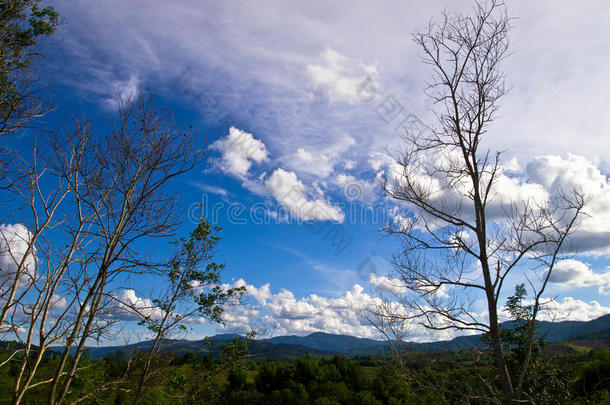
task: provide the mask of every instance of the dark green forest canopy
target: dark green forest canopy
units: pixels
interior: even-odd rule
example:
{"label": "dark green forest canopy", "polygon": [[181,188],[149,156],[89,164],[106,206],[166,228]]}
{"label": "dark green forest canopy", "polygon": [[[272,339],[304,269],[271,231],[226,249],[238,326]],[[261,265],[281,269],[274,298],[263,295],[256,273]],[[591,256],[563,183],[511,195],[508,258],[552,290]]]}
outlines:
{"label": "dark green forest canopy", "polygon": [[[155,376],[146,392],[145,403],[168,404],[337,404],[386,404],[461,403],[465,395],[486,397],[488,388],[479,376],[493,377],[493,370],[488,360],[477,351],[458,351],[409,353],[404,358],[409,373],[408,378],[397,374],[384,356],[359,356],[353,357],[333,356],[319,357],[307,355],[296,359],[252,360],[231,358],[226,350],[224,354],[202,356],[192,352],[164,355],[156,360],[166,365],[162,373]],[[610,350],[578,350],[563,345],[561,350],[555,346],[556,354],[551,355],[531,388],[538,395],[536,403],[553,404],[569,403],[573,404],[600,403],[610,398]],[[131,403],[138,374],[138,355],[132,358],[122,351],[118,351],[99,360],[85,360],[87,367],[75,384],[68,401],[84,398],[81,403],[94,404]],[[3,368],[0,372],[0,391],[9,392],[13,368]],[[44,389],[34,389],[24,398],[24,403],[37,403],[45,398]],[[44,359],[42,374],[51,371],[57,358],[49,356]],[[3,395],[1,403],[10,403],[9,398]],[[487,403],[474,400],[470,403]]]}

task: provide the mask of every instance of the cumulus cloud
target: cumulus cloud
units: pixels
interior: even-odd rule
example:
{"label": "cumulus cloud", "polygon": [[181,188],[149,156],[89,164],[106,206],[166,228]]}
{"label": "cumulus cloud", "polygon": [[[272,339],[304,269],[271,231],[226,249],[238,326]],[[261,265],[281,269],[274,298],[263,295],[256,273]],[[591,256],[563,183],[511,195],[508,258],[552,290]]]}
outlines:
{"label": "cumulus cloud", "polygon": [[[453,171],[455,167],[461,167],[463,158],[458,150],[443,150],[439,149],[420,154],[418,161],[405,167],[387,154],[379,153],[372,153],[369,157],[369,166],[383,178],[387,178],[391,185],[399,186],[406,184],[405,174],[409,176],[410,183],[415,187],[428,193],[431,200],[443,200],[450,204],[458,205],[473,192],[471,182],[467,180],[457,182],[455,178],[449,178],[445,175],[444,170]],[[548,198],[549,194],[545,187],[534,180],[514,171],[517,164],[512,158],[506,165],[500,165],[491,190],[488,206],[495,216],[500,214],[502,205],[523,201],[532,201],[543,204]],[[481,180],[483,184],[489,181],[489,174],[485,173]]]}
{"label": "cumulus cloud", "polygon": [[28,250],[32,236],[28,228],[21,224],[2,224],[0,227],[0,290],[4,290],[12,285],[16,272],[21,271],[20,282],[30,282],[36,277],[36,264],[35,249]]}
{"label": "cumulus cloud", "polygon": [[610,295],[610,284],[605,284],[607,285],[603,285],[598,288],[598,293],[601,295]]}
{"label": "cumulus cloud", "polygon": [[610,256],[610,183],[607,176],[592,162],[585,157],[572,154],[562,156],[552,155],[537,157],[527,165],[526,172],[531,179],[547,188],[551,194],[561,191],[569,191],[573,189],[581,190],[589,200],[584,210],[586,215],[581,216],[580,224],[572,236],[570,242],[570,247],[579,253],[598,256]]}
{"label": "cumulus cloud", "polygon": [[221,158],[219,165],[223,172],[241,177],[245,176],[252,165],[252,161],[259,163],[267,160],[267,151],[263,142],[257,139],[250,133],[231,127],[227,136],[213,143],[210,148],[217,150],[221,153]]}
{"label": "cumulus cloud", "polygon": [[[321,55],[321,64],[308,64],[306,69],[307,75],[314,87],[323,91],[331,101],[345,102],[351,104],[370,97],[368,86],[375,87],[379,86],[376,80],[377,72],[377,68],[375,64],[367,65],[363,63],[349,58],[328,47]],[[367,78],[371,81],[366,87],[362,86]]]}
{"label": "cumulus cloud", "polygon": [[123,289],[118,294],[113,297],[116,302],[116,306],[113,310],[113,315],[122,320],[129,321],[140,320],[144,318],[159,320],[163,317],[164,313],[161,309],[154,305],[150,299],[138,297],[134,289]]}
{"label": "cumulus cloud", "polygon": [[597,166],[585,157],[570,154],[563,157],[552,155],[537,157],[527,165],[526,171],[532,180],[550,190],[562,190],[569,191],[575,188],[579,189],[589,197],[589,201],[585,209],[587,215],[582,217],[580,226],[572,239],[574,248],[584,252],[606,255],[610,254],[610,183],[607,176],[602,173]]}
{"label": "cumulus cloud", "polygon": [[[535,207],[542,207],[549,202],[576,189],[589,198],[584,210],[585,214],[580,216],[578,225],[572,234],[569,247],[583,254],[610,255],[610,180],[593,162],[582,156],[568,154],[564,156],[547,155],[535,157],[526,167],[524,171],[517,170],[519,164],[510,159],[506,166],[501,166],[490,192],[490,199],[487,204],[488,216],[491,220],[502,220],[505,216],[505,209],[511,204],[529,201]],[[388,156],[380,153],[371,154],[369,160],[370,167],[376,171],[378,179],[387,179],[390,187],[399,187],[405,183],[405,175],[409,175],[410,183],[427,193],[432,202],[442,203],[446,209],[453,209],[463,217],[467,218],[473,215],[470,204],[464,204],[472,190],[469,182],[449,181],[440,172],[427,170],[428,167],[446,167],[457,158],[452,152],[440,153],[431,153],[421,156],[421,161],[405,168]],[[434,220],[430,219],[429,225],[434,225]],[[484,176],[481,181],[487,181]]]}
{"label": "cumulus cloud", "polygon": [[[363,311],[377,307],[383,303],[378,296],[366,292],[361,285],[355,284],[335,297],[325,297],[314,294],[298,298],[290,290],[283,288],[277,293],[272,293],[268,283],[258,288],[241,279],[230,285],[224,285],[225,288],[241,286],[245,286],[249,297],[253,299],[254,303],[227,308],[224,317],[226,324],[220,328],[232,331],[245,332],[258,328],[276,335],[303,335],[320,331],[328,333],[353,335],[359,337],[382,338],[369,321],[360,315]],[[456,336],[456,331],[440,331],[428,330],[414,321],[409,321],[407,340],[414,341],[448,340]],[[376,284],[383,288],[392,288],[386,281],[392,283],[397,280],[371,275],[372,284]],[[389,303],[397,313],[408,315],[409,311],[398,302]]]}
{"label": "cumulus cloud", "polygon": [[304,172],[309,173],[321,178],[325,178],[333,172],[335,162],[329,154],[321,153],[313,153],[303,148],[298,148],[296,152],[291,157],[289,160],[290,167],[300,172]]}
{"label": "cumulus cloud", "polygon": [[248,307],[240,306],[228,309],[224,316],[227,329],[245,331],[264,324],[277,335],[296,334],[306,334],[318,331],[323,331],[328,333],[347,334],[364,337],[373,337],[377,336],[373,327],[356,313],[357,309],[372,305],[379,304],[380,300],[364,292],[364,288],[357,284],[336,298],[328,298],[313,294],[297,299],[292,292],[284,288],[272,295],[268,283],[258,288],[248,284],[240,278],[232,286],[246,286],[247,294],[255,300],[255,305]]}
{"label": "cumulus cloud", "polygon": [[396,228],[399,231],[405,232],[409,230],[413,227],[414,223],[414,219],[408,215],[407,211],[397,206],[393,206],[395,207],[390,208],[388,212],[392,223]]}
{"label": "cumulus cloud", "polygon": [[595,300],[588,302],[571,297],[564,297],[560,300],[554,301],[546,306],[547,310],[541,312],[539,319],[542,320],[553,320],[560,321],[564,320],[581,321],[588,321],[610,313],[610,307],[604,306]]}
{"label": "cumulus cloud", "polygon": [[566,259],[557,263],[549,279],[550,283],[551,282],[569,287],[583,287],[600,286],[599,292],[603,295],[610,291],[610,271],[600,274],[595,272],[585,263],[578,260],[570,259]]}
{"label": "cumulus cloud", "polygon": [[[291,290],[283,288],[276,293],[272,292],[269,283],[258,287],[246,283],[242,278],[230,285],[225,283],[224,288],[242,286],[246,287],[247,295],[253,301],[245,305],[227,307],[223,317],[226,324],[220,329],[243,332],[262,328],[275,335],[303,335],[319,331],[338,334],[346,334],[360,337],[381,338],[370,322],[358,314],[363,310],[374,308],[382,304],[381,299],[376,295],[369,293],[359,284],[355,284],[335,297],[325,297],[313,294],[297,298]],[[610,308],[602,305],[596,301],[588,302],[571,297],[565,297],[560,300],[556,300],[546,305],[540,315],[540,320],[567,320],[588,321],[610,313]],[[464,333],[456,330],[435,331],[426,329],[415,321],[407,321],[406,327],[408,331],[407,340],[418,342],[450,339]],[[384,291],[400,294],[405,292],[398,279],[369,274],[369,283]],[[409,311],[397,301],[386,301],[384,305],[392,307],[394,312],[409,315]],[[436,292],[440,299],[449,297],[447,289]],[[502,308],[501,315],[503,321],[509,320],[509,314]],[[480,315],[484,320],[486,312],[484,311]]]}
{"label": "cumulus cloud", "polygon": [[387,291],[393,294],[402,294],[407,292],[403,282],[397,278],[391,278],[384,276],[378,276],[373,273],[369,273],[369,283],[385,291]]}
{"label": "cumulus cloud", "polygon": [[299,220],[330,220],[338,222],[343,222],[345,216],[341,209],[325,199],[323,195],[316,198],[311,198],[304,185],[298,178],[294,172],[278,168],[264,182],[266,188],[280,204],[284,205],[295,218]]}
{"label": "cumulus cloud", "polygon": [[51,308],[57,310],[62,310],[66,308],[67,302],[66,297],[55,294],[53,294],[51,298]]}

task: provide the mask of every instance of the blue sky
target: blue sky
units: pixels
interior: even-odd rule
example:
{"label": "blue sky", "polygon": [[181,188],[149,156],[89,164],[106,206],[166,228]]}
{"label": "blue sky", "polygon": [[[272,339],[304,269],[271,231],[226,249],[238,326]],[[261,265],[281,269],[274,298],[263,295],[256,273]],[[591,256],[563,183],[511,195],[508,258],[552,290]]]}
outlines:
{"label": "blue sky", "polygon": [[[351,310],[355,304],[374,303],[376,291],[394,289],[386,282],[393,277],[389,258],[401,245],[378,231],[385,221],[398,221],[406,215],[405,207],[382,197],[375,178],[392,167],[387,155],[401,145],[396,130],[410,112],[426,116],[429,105],[422,91],[428,68],[421,63],[410,33],[425,27],[430,18],[438,17],[442,10],[468,12],[470,1],[292,2],[115,1],[83,2],[57,0],[53,3],[65,22],[54,37],[44,44],[44,67],[52,79],[59,109],[47,118],[52,123],[64,121],[68,111],[99,117],[112,112],[114,95],[149,91],[174,110],[178,120],[191,123],[201,132],[201,146],[208,149],[211,159],[177,184],[187,224],[195,203],[205,202],[209,220],[224,228],[217,258],[226,264],[226,283],[248,285],[250,306],[229,310],[225,328],[205,324],[192,326],[191,339],[219,331],[242,331],[252,327],[266,328],[272,334],[306,334],[317,330],[375,337],[374,330]],[[512,90],[502,103],[501,115],[486,138],[484,148],[506,151],[502,162],[508,176],[498,197],[540,194],[557,185],[580,185],[593,196],[589,214],[575,238],[581,252],[563,264],[547,295],[557,297],[558,314],[569,319],[589,320],[610,312],[610,118],[608,102],[610,51],[610,9],[605,2],[542,1],[538,2],[508,2],[509,15],[516,17],[511,35],[512,55],[504,65]],[[143,279],[128,287],[133,300],[146,300],[155,288],[154,280]],[[413,341],[451,337],[414,328]],[[362,216],[371,207],[375,214]]]}

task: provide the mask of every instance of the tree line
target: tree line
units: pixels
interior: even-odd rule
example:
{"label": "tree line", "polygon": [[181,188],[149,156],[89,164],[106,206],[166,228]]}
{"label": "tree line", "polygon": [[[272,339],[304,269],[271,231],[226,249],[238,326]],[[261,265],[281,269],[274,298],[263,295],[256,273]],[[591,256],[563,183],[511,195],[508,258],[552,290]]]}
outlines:
{"label": "tree line", "polygon": [[[145,403],[174,404],[298,404],[332,405],[341,404],[459,404],[463,403],[488,404],[489,388],[481,377],[494,374],[493,353],[489,351],[482,355],[477,350],[405,353],[404,362],[411,374],[411,379],[405,379],[390,366],[394,360],[386,356],[327,357],[305,356],[295,359],[258,360],[254,359],[245,360],[241,357],[247,348],[244,340],[232,342],[233,351],[212,349],[208,353],[182,352],[164,352],[155,354],[153,361],[165,364],[162,372],[149,376],[154,383],[146,392]],[[527,390],[533,402],[543,404],[581,404],[604,403],[610,399],[610,352],[606,349],[581,352],[568,349],[560,354],[549,354],[545,364],[528,383]],[[83,359],[83,378],[75,382],[69,395],[70,402],[88,404],[121,404],[134,402],[141,377],[137,370],[149,360],[148,352],[127,352],[120,350],[99,360]],[[23,403],[40,403],[46,401],[46,392],[41,386],[28,392]],[[16,368],[0,369],[0,390],[9,387]],[[51,373],[59,359],[58,355],[46,356],[41,367],[43,373]],[[95,389],[101,384],[107,388],[103,391]],[[10,403],[10,398],[3,398],[2,403]]]}

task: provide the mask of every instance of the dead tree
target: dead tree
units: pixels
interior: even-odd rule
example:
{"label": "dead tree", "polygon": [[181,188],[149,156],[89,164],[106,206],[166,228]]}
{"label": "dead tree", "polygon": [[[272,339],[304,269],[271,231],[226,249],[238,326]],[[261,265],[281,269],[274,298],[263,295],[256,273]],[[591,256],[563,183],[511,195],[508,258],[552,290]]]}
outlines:
{"label": "dead tree", "polygon": [[[394,325],[397,318],[407,322],[417,322],[430,329],[473,331],[488,333],[498,379],[505,403],[511,404],[520,401],[524,377],[529,365],[526,359],[516,380],[508,372],[499,331],[499,302],[507,275],[518,273],[528,281],[534,299],[530,338],[533,342],[535,320],[543,305],[543,294],[555,264],[568,250],[568,238],[577,225],[587,198],[580,190],[552,190],[547,194],[518,199],[503,194],[499,182],[504,177],[500,154],[481,149],[481,144],[496,116],[501,98],[508,92],[500,63],[509,55],[508,37],[510,20],[503,4],[492,0],[475,6],[473,15],[452,15],[445,13],[440,22],[430,24],[426,31],[413,35],[421,51],[423,62],[431,67],[432,77],[426,84],[426,93],[433,103],[433,120],[414,117],[405,130],[403,147],[381,185],[388,196],[409,208],[412,215],[388,226],[387,231],[402,240],[402,249],[394,258],[398,275],[407,289],[417,294],[402,296],[401,312],[381,308],[371,310],[378,317],[388,317]],[[473,305],[478,298],[487,302],[486,314],[481,314]]]}
{"label": "dead tree", "polygon": [[[47,384],[52,380],[37,380],[36,375],[40,362],[50,346],[61,344],[71,324],[71,311],[76,301],[75,295],[68,292],[75,291],[65,283],[67,273],[80,260],[88,218],[76,215],[68,216],[66,209],[73,194],[73,188],[88,140],[88,131],[80,131],[80,143],[73,144],[70,135],[62,137],[63,155],[54,157],[64,165],[64,176],[57,170],[48,165],[49,149],[35,147],[32,157],[28,159],[17,155],[15,161],[17,169],[11,171],[13,176],[6,190],[21,207],[10,218],[18,221],[21,233],[28,236],[15,235],[10,242],[4,244],[8,249],[0,253],[13,264],[14,270],[10,274],[3,269],[5,279],[1,291],[4,306],[0,318],[5,336],[9,331],[23,348],[12,353],[9,361],[19,361],[13,387],[13,402],[19,403],[27,391],[40,385]],[[73,232],[65,233],[61,228],[69,222]],[[3,232],[3,241],[7,241],[7,233]]]}
{"label": "dead tree", "polygon": [[155,107],[151,98],[145,95],[120,104],[118,119],[114,121],[109,134],[93,145],[80,169],[80,186],[73,198],[82,202],[85,212],[93,218],[87,228],[87,237],[92,240],[85,249],[85,265],[77,280],[86,282],[79,295],[78,311],[72,328],[66,340],[64,351],[50,387],[49,404],[62,403],[77,372],[78,363],[88,340],[97,333],[99,316],[109,304],[106,298],[112,283],[126,273],[133,271],[153,271],[159,263],[147,258],[141,251],[141,242],[170,237],[179,222],[176,217],[175,196],[167,192],[167,184],[174,178],[190,170],[200,162],[201,153],[195,146],[195,139],[192,133],[176,127],[168,114]]}
{"label": "dead tree", "polygon": [[[9,232],[9,228],[3,226],[1,255],[10,265],[10,271],[3,269],[0,290],[3,307],[0,317],[2,331],[22,343],[22,347],[0,366],[13,362],[18,363],[13,392],[13,403],[20,403],[27,391],[42,384],[49,386],[49,404],[59,404],[65,399],[72,381],[78,377],[79,365],[86,344],[107,334],[117,320],[108,315],[113,303],[109,298],[128,274],[154,272],[163,264],[141,247],[148,241],[172,240],[175,227],[181,222],[175,205],[176,196],[168,191],[168,183],[200,162],[201,155],[192,132],[176,127],[170,115],[155,105],[151,97],[144,95],[134,100],[123,100],[107,132],[99,133],[90,123],[78,121],[70,130],[55,136],[43,136],[44,140],[33,139],[34,158],[18,156],[11,161],[10,180],[3,192],[12,199],[15,212],[2,220],[17,223],[19,232]],[[51,378],[42,380],[37,376],[38,366],[50,345],[63,346],[57,368]]]}

